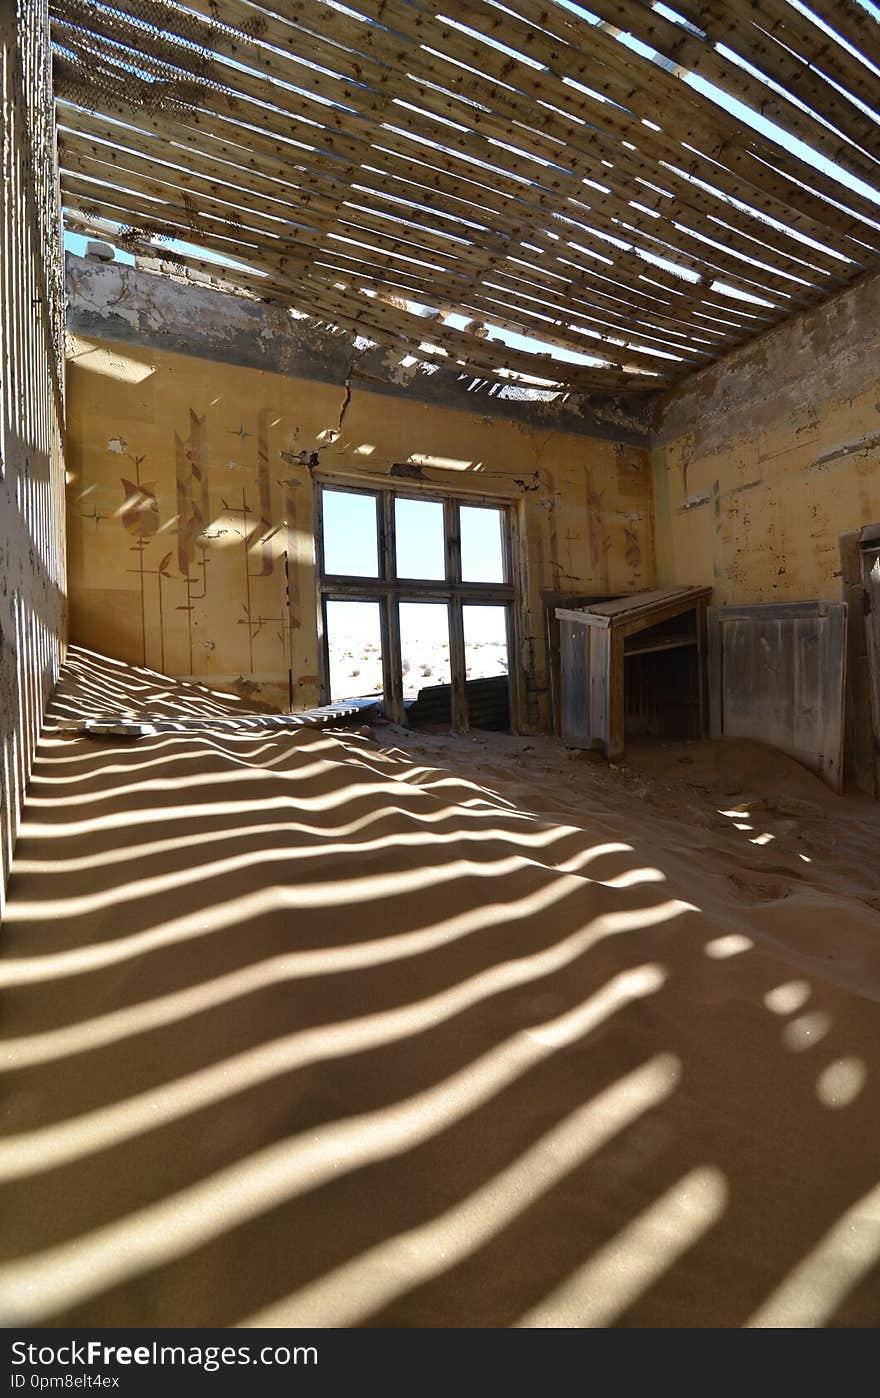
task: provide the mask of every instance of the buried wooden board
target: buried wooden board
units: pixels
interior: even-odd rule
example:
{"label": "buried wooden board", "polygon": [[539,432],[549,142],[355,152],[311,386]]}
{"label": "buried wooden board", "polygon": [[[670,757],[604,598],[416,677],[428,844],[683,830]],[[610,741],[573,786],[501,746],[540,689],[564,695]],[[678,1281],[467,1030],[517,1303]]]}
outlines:
{"label": "buried wooden board", "polygon": [[224,733],[293,731],[303,727],[350,727],[360,722],[370,722],[381,713],[382,696],[374,695],[351,699],[290,713],[257,713],[194,715],[190,714],[144,713],[135,716],[125,712],[106,712],[79,719],[61,719],[57,725],[61,732],[81,733],[91,737],[122,736],[135,738],[163,733],[184,732],[198,733],[207,731]]}
{"label": "buried wooden board", "polygon": [[710,731],[713,738],[746,738],[760,741],[789,754],[822,777],[836,792],[842,788],[844,679],[846,655],[846,604],[825,601],[709,608]]}

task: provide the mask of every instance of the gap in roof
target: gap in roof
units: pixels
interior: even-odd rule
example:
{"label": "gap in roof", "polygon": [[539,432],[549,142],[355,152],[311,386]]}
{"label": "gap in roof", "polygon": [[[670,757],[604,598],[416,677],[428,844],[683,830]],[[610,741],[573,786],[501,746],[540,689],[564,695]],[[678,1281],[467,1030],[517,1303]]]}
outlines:
{"label": "gap in roof", "polygon": [[[828,83],[829,107],[817,112],[748,61],[749,45],[745,44],[743,58],[721,44],[712,46],[726,64],[737,65],[743,71],[732,90],[746,95],[746,102],[728,97],[715,83],[703,78],[700,64],[694,60],[699,73],[678,70],[653,44],[624,33],[614,24],[604,21],[575,0],[551,0],[549,8],[530,26],[538,34],[558,37],[554,47],[560,51],[567,31],[576,44],[579,38],[585,55],[589,55],[591,48],[602,48],[595,62],[604,74],[606,48],[611,53],[609,98],[561,74],[536,79],[534,74],[547,72],[547,64],[521,50],[528,48],[524,38],[530,22],[498,0],[476,0],[472,11],[461,10],[475,26],[483,21],[476,17],[490,14],[510,16],[512,24],[498,23],[497,32],[515,41],[509,45],[444,14],[435,14],[420,0],[411,13],[421,15],[419,26],[405,23],[406,5],[395,11],[396,21],[379,24],[339,0],[322,0],[323,14],[328,9],[348,19],[363,35],[365,26],[393,37],[395,48],[381,50],[381,58],[362,47],[373,67],[366,70],[369,76],[386,59],[392,77],[386,90],[390,99],[413,113],[404,129],[382,124],[381,113],[355,110],[361,105],[353,94],[353,107],[334,100],[340,82],[350,83],[349,92],[373,90],[356,68],[347,69],[357,57],[358,33],[347,34],[347,24],[338,24],[336,38],[320,34],[320,25],[309,28],[309,11],[298,7],[297,16],[289,21],[280,6],[266,12],[269,19],[286,24],[291,44],[296,44],[298,36],[306,52],[324,61],[311,59],[253,37],[236,51],[245,55],[246,62],[212,53],[219,62],[221,81],[242,95],[242,110],[251,110],[251,124],[226,114],[222,108],[213,123],[223,137],[241,146],[240,162],[248,148],[247,130],[270,134],[270,140],[288,141],[284,122],[268,118],[271,112],[290,118],[290,128],[310,126],[323,132],[315,145],[296,143],[294,148],[311,154],[299,167],[304,173],[310,169],[310,188],[319,188],[313,177],[329,158],[340,162],[333,170],[342,169],[342,188],[335,194],[326,225],[317,220],[314,227],[320,232],[320,242],[311,256],[311,267],[334,267],[338,274],[340,262],[356,264],[357,270],[347,269],[345,275],[374,285],[399,286],[404,294],[411,290],[434,297],[431,274],[438,271],[437,256],[441,258],[444,273],[452,272],[455,281],[447,277],[442,295],[459,304],[468,305],[468,289],[486,295],[487,285],[506,296],[511,277],[517,281],[512,263],[525,267],[546,287],[556,287],[574,304],[579,303],[587,312],[571,310],[572,317],[581,314],[586,326],[565,326],[565,333],[599,335],[603,341],[613,336],[587,327],[609,323],[602,321],[596,299],[609,296],[595,286],[597,280],[612,288],[619,274],[627,297],[616,312],[629,328],[619,331],[631,336],[642,334],[656,345],[669,344],[673,336],[682,338],[681,351],[702,354],[706,352],[694,344],[694,316],[710,321],[705,334],[720,335],[722,323],[735,332],[740,341],[750,320],[749,333],[755,333],[778,318],[785,309],[786,294],[779,286],[786,283],[795,290],[795,301],[799,299],[799,288],[822,292],[828,282],[829,268],[825,259],[832,256],[841,268],[840,284],[846,280],[845,269],[854,269],[870,259],[862,257],[860,243],[872,254],[870,221],[864,208],[869,199],[880,220],[880,194],[847,174],[831,161],[823,161],[808,142],[791,139],[775,123],[763,118],[760,91],[753,84],[760,81],[771,99],[775,92],[805,116],[795,118],[796,130],[809,137],[807,120],[816,121],[826,131],[837,131],[823,113],[829,109],[833,114],[836,91],[851,101],[851,94],[817,68],[820,77]],[[386,168],[377,171],[382,180],[404,180],[403,188],[412,179],[409,164],[443,175],[450,187],[435,180],[431,199],[426,204],[418,197],[404,199],[382,189],[353,184],[351,170],[342,169],[345,164],[364,170],[364,160],[354,161],[343,145],[342,150],[333,150],[331,140],[323,149],[325,137],[339,134],[356,141],[365,135],[364,154]],[[738,123],[740,134],[733,144],[752,154],[752,173],[745,173],[746,190],[752,180],[756,202],[764,202],[783,217],[778,220],[712,186],[713,167],[718,171],[714,177],[738,192],[737,176],[743,176],[722,149],[716,160],[711,153],[714,137],[724,133],[725,120],[710,110],[719,107]],[[641,117],[626,105],[630,73],[635,75],[635,83],[650,91],[652,79],[649,63],[661,68],[665,74],[675,73],[682,85],[682,120],[673,101],[668,115],[662,103],[657,103],[657,112],[668,125],[663,129],[649,117],[656,115],[651,106],[641,106],[649,115]],[[565,165],[543,157],[544,141],[554,141],[553,156],[557,155],[556,147],[565,151],[569,160],[574,153],[569,147],[578,145],[574,125],[588,130],[581,138],[588,151],[580,151],[580,169],[575,166],[575,189],[587,191],[594,189],[623,203],[617,207],[593,197],[594,210],[574,198],[566,204],[562,187],[573,172]],[[547,225],[558,213],[582,207],[587,222],[573,224],[587,231],[580,235],[597,246],[608,250],[608,257],[579,243],[567,244],[580,259],[579,262],[559,256],[564,244],[549,245]],[[811,190],[811,169],[817,172],[812,191],[829,206],[828,223],[820,213],[811,222],[807,204],[805,226],[813,233],[825,231],[845,247],[848,247],[852,256],[807,236],[784,222],[787,204],[791,218],[797,218],[799,189]],[[109,37],[106,40],[97,35],[85,53],[82,44],[75,44],[75,62],[87,66],[91,55],[124,72],[139,71],[138,55],[130,46],[123,62],[117,57],[119,46]],[[495,341],[558,359],[566,356],[565,348],[545,343],[537,337],[487,324]],[[711,138],[702,142],[706,151],[696,150],[686,157],[682,133],[685,131],[686,102],[698,116],[702,105]],[[687,181],[693,188],[693,197],[682,183],[673,183],[674,195],[642,177],[654,170],[662,184],[664,163],[659,155],[681,149],[683,162],[691,166],[694,173],[666,166],[676,173],[676,181]],[[593,123],[566,111],[567,104],[587,112],[587,105],[570,95],[566,99],[558,85],[559,81],[606,105],[607,121],[598,109]],[[492,231],[501,240],[502,257],[490,257],[489,269],[500,278],[500,283],[488,283],[482,259],[475,265],[470,261],[470,251],[481,253],[484,238]],[[472,40],[481,45],[487,72],[480,71],[480,60],[474,59],[476,67],[444,55],[442,41],[434,47],[420,41],[440,34],[439,22],[445,34],[445,44],[469,57],[473,55]],[[255,237],[242,236],[239,253],[253,258],[253,266],[244,269],[252,278],[266,273],[260,270],[260,262],[268,262],[262,250],[272,246]],[[652,42],[657,42],[658,23],[651,16],[647,4],[626,6],[626,18],[632,17],[633,28],[641,29]],[[454,245],[448,254],[411,258],[405,254],[432,232]],[[537,315],[524,307],[526,300],[538,304],[539,298],[530,296],[517,287],[499,314],[522,322],[525,316]],[[673,8],[659,0],[653,5],[653,11],[679,26],[680,32],[694,34],[711,52],[708,39]],[[209,238],[236,250],[224,211],[205,214],[212,232]],[[466,211],[468,204],[481,205],[481,190],[496,196],[483,201],[485,223],[447,212],[444,203]],[[831,208],[846,210],[847,185],[855,196],[858,212],[853,217],[854,228],[831,216]],[[165,183],[173,186],[172,172],[184,158],[183,148],[178,151],[173,140],[170,143],[170,157],[163,155]],[[818,34],[826,31],[835,42],[842,42],[832,28],[820,24],[800,0],[789,0],[793,11],[806,15]],[[127,189],[133,161],[122,160],[116,177],[111,176],[108,209],[112,204],[112,187]],[[340,113],[338,121],[327,116],[315,121],[304,115],[305,103],[300,97]],[[547,134],[555,128],[539,108],[572,123],[562,140]],[[190,245],[196,258],[235,267],[231,258]],[[806,252],[800,259],[783,239],[796,240],[802,249],[811,248],[825,256],[815,258],[820,267],[813,267]],[[631,133],[627,124],[641,120],[643,128],[661,132],[658,142],[649,144],[647,134],[632,126],[633,141],[622,139]],[[610,187],[584,176],[584,170],[602,174],[601,165],[614,172]],[[759,132],[773,147],[788,151],[793,158],[775,161],[773,152],[763,140],[760,143],[750,133]],[[497,197],[516,186],[523,192],[512,201],[510,214]],[[767,239],[766,262],[762,250],[762,227],[775,229],[784,237]],[[423,105],[404,102],[413,91],[412,84],[421,84],[423,91]],[[874,20],[880,12],[874,0],[862,0],[862,7]],[[494,115],[491,130],[482,129],[476,111]],[[299,205],[298,174],[291,179],[291,206]],[[340,228],[339,210],[349,210],[356,221]],[[644,187],[666,196],[670,203],[663,208],[655,198],[647,196]],[[512,254],[517,245],[535,258],[531,265]],[[444,322],[453,333],[468,323],[461,315],[459,325],[448,315]],[[463,118],[457,122],[430,110],[432,104]],[[560,173],[566,180],[547,177],[539,169],[529,176],[535,165]],[[113,0],[96,6],[96,12],[114,16]],[[237,8],[236,14],[261,13],[260,3]],[[259,63],[277,53],[278,61],[268,74]],[[634,272],[635,256],[646,270],[652,265],[657,269],[653,277],[642,272]],[[384,146],[377,146],[376,138],[383,130],[395,133],[396,141],[386,137]],[[605,362],[571,354],[570,362],[596,364]],[[692,215],[683,222],[676,220],[676,203]],[[152,45],[144,44],[144,64],[162,72],[148,57]],[[612,39],[629,50],[631,58],[619,50],[615,63]],[[448,231],[451,223],[461,234],[472,229],[474,236],[457,238]],[[810,90],[810,99],[821,106],[823,89]],[[234,157],[224,163],[229,184],[236,182],[228,167],[235,165]],[[452,103],[438,103],[429,97],[431,91],[451,99]],[[620,15],[623,6],[611,8],[603,1],[604,14]],[[265,225],[260,226],[257,218],[248,221],[256,225],[245,232],[264,233]],[[563,103],[559,107],[541,99],[541,91]],[[170,251],[188,245],[171,240],[163,245]],[[858,108],[877,122],[876,114],[862,102]],[[250,202],[238,206],[247,213],[260,212]],[[373,232],[391,220],[390,230],[383,236]],[[409,234],[410,246],[394,224],[413,231]],[[627,126],[621,126],[614,117],[615,112],[624,113]],[[220,195],[219,202],[232,208],[228,192]],[[138,27],[151,33],[161,32],[143,21]],[[588,299],[579,301],[575,290],[589,290]],[[866,73],[878,71],[858,55]],[[254,160],[255,179],[267,178]],[[314,74],[314,90],[305,83],[306,74]],[[452,353],[469,355],[465,344],[454,349]],[[861,151],[859,145],[843,134],[853,151]],[[420,162],[402,143],[424,155]],[[250,82],[236,81],[236,72],[249,76]],[[531,118],[527,105],[529,93],[534,93]],[[670,319],[686,329],[663,327]],[[756,32],[761,32],[760,16],[752,20]],[[613,160],[602,160],[602,143]],[[644,11],[648,22],[640,26],[638,14]],[[835,148],[823,141],[821,148],[835,154]],[[471,74],[476,81],[464,81],[461,71]],[[68,173],[72,179],[78,178],[75,163]],[[142,196],[150,208],[156,207],[149,195]],[[778,40],[780,52],[794,52]],[[173,206],[175,194],[167,194],[163,198]],[[536,43],[534,53],[544,56],[545,50]],[[445,136],[440,127],[463,135]],[[507,151],[510,158],[493,155],[493,146],[496,152]],[[402,27],[400,33],[388,25],[399,21]],[[557,322],[555,313],[538,319]],[[792,259],[788,265],[770,251]],[[693,214],[696,208],[700,221],[695,230]],[[268,31],[280,43],[280,30]],[[288,80],[303,75],[303,85]],[[864,240],[859,239],[857,230],[864,225]],[[730,209],[729,222],[724,219],[724,206]],[[155,73],[147,75],[151,83],[159,81]],[[210,111],[214,103],[206,99],[203,105]],[[634,152],[634,162],[620,152]],[[256,96],[245,95],[244,89],[249,86]],[[165,122],[174,122],[174,114],[166,114]],[[621,258],[616,250],[636,255]],[[861,128],[847,126],[857,137]],[[560,307],[559,325],[567,312]],[[591,221],[602,224],[600,229],[591,228]],[[553,303],[541,302],[553,313]],[[347,287],[347,295],[354,294],[355,286]],[[349,123],[348,117],[357,117],[357,125]],[[308,258],[303,273],[310,275]],[[321,256],[330,257],[331,263],[321,262]],[[496,227],[496,217],[507,225]],[[753,267],[756,280],[746,273]],[[767,297],[757,294],[770,287]],[[224,24],[223,33],[235,33]],[[693,95],[686,97],[685,88],[690,87]],[[706,197],[720,202],[713,207]],[[162,245],[153,248],[161,257]],[[660,30],[673,35],[665,24]],[[209,142],[211,121],[206,122]],[[295,69],[285,68],[285,64],[297,64]],[[725,339],[738,342],[728,332]],[[854,66],[847,59],[846,72]],[[426,156],[425,148],[438,154]],[[432,178],[425,172],[422,177],[427,182]],[[367,315],[365,325],[376,317]],[[184,221],[174,214],[178,226]],[[839,189],[840,203],[833,196]],[[706,298],[711,289],[715,300]],[[291,100],[286,94],[293,93],[297,100]],[[590,67],[582,75],[589,79]],[[643,186],[641,198],[638,195],[639,184]],[[700,180],[699,175],[708,174],[708,179]],[[560,12],[570,17],[559,20]],[[198,183],[193,197],[198,200]],[[565,68],[551,60],[551,66]],[[132,200],[118,200],[125,206]],[[677,259],[686,256],[684,266]],[[120,136],[119,145],[124,145],[124,136]],[[679,291],[674,283],[684,284]],[[800,19],[796,27],[805,27]],[[498,54],[512,62],[503,62]],[[602,35],[593,32],[598,26]],[[167,72],[177,71],[170,65]]]}
{"label": "gap in roof", "polygon": [[875,76],[880,77],[880,68],[873,64],[864,53],[853,45],[827,22],[812,10],[798,0],[788,0],[794,9],[806,17],[821,30],[839,44],[858,60],[864,64]]}
{"label": "gap in roof", "polygon": [[[696,90],[734,117],[800,159],[806,164],[880,206],[880,191],[856,177],[818,152],[804,141],[792,135],[737,98],[731,96],[718,86],[692,71],[678,71],[677,75],[682,82]],[[614,36],[628,48],[657,65],[668,69],[670,61],[658,51],[630,34],[621,32]],[[554,0],[566,8],[572,8],[565,0]],[[758,73],[759,78],[766,82],[762,73]],[[722,46],[715,44],[716,50],[721,51]],[[676,65],[682,70],[686,65]]]}

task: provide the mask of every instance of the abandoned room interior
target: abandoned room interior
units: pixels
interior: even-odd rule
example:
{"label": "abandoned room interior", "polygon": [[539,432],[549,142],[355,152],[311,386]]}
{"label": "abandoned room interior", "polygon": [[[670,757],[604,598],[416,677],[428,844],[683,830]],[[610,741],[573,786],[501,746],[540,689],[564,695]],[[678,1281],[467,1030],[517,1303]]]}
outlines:
{"label": "abandoned room interior", "polygon": [[869,1327],[880,1316],[880,9],[870,0],[91,0],[3,0],[0,324],[0,647],[2,930],[0,1315],[5,1325],[372,1328]]}

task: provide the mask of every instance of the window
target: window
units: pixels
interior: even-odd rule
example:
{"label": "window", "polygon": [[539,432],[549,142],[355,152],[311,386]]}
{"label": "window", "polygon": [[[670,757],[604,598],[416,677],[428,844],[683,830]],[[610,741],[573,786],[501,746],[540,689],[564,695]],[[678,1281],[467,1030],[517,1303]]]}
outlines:
{"label": "window", "polygon": [[394,490],[350,488],[319,482],[316,536],[319,542],[319,593],[323,631],[321,651],[325,697],[337,701],[382,694],[386,714],[394,720],[465,728],[469,726],[509,727],[512,711],[510,677],[515,670],[514,585],[511,570],[511,506]]}
{"label": "window", "polygon": [[462,506],[460,510],[461,566],[462,580],[470,582],[502,583],[506,581],[503,517],[502,511],[497,508]]}
{"label": "window", "polygon": [[377,531],[377,500],[372,494],[333,490],[324,490],[323,495],[323,546],[324,568],[327,573],[372,578],[379,578]]}
{"label": "window", "polygon": [[465,652],[466,678],[470,680],[490,678],[508,673],[507,607],[497,605],[484,605],[464,604],[462,608]]}
{"label": "window", "polygon": [[402,579],[419,579],[442,580],[446,578],[444,518],[444,510],[441,502],[396,497],[394,503],[396,555],[396,576]]}
{"label": "window", "polygon": [[331,701],[382,694],[384,689],[382,636],[380,606],[379,602],[327,600],[326,605],[326,625],[328,652],[329,697]]}
{"label": "window", "polygon": [[451,684],[451,667],[449,633],[449,608],[445,602],[399,602],[400,643],[401,663],[404,697],[416,699],[423,688]]}

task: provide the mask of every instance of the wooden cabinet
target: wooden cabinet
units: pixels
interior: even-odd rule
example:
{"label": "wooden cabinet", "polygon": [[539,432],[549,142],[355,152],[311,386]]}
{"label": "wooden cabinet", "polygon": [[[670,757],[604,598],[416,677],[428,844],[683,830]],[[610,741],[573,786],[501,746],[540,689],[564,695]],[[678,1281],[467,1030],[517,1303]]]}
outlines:
{"label": "wooden cabinet", "polygon": [[559,608],[555,611],[560,624],[561,736],[566,746],[601,749],[610,760],[622,756],[626,733],[650,732],[669,737],[703,737],[706,727],[705,653],[706,609],[712,589],[705,587],[680,587],[653,590],[579,608]]}

